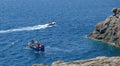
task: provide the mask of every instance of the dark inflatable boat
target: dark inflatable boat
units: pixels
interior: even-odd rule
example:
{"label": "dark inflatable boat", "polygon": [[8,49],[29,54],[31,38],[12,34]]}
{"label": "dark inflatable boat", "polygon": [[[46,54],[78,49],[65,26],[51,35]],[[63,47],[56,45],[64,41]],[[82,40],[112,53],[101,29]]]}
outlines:
{"label": "dark inflatable boat", "polygon": [[45,50],[44,45],[42,44],[38,44],[38,46],[32,45],[34,46],[30,45],[29,46],[30,48],[36,51],[39,51],[44,52]]}

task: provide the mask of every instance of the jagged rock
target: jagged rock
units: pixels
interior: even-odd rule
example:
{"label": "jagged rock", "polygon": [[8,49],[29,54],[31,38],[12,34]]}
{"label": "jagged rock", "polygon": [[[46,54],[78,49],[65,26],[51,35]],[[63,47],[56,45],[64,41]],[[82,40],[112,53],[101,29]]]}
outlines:
{"label": "jagged rock", "polygon": [[112,11],[114,14],[114,15],[107,18],[103,21],[97,24],[94,30],[91,34],[88,35],[89,38],[93,38],[96,39],[110,43],[112,44],[110,45],[113,45],[117,47],[120,47],[120,8],[113,8]]}
{"label": "jagged rock", "polygon": [[59,61],[61,60],[57,61],[53,63],[52,62],[52,66],[60,66],[58,65],[64,62],[65,61]]}
{"label": "jagged rock", "polygon": [[114,16],[116,16],[117,10],[117,8],[113,8],[112,11],[114,14]]}
{"label": "jagged rock", "polygon": [[120,17],[120,8],[113,8],[112,11],[114,14],[114,16],[118,17],[116,18]]}
{"label": "jagged rock", "polygon": [[53,62],[52,66],[119,66],[120,64],[120,57],[106,57],[102,56],[104,57],[98,57],[91,59],[87,60],[83,60],[70,62],[62,62],[64,61],[60,62],[62,61]]}
{"label": "jagged rock", "polygon": [[[109,57],[101,56],[102,57],[98,57],[86,60],[80,60],[69,62],[59,61],[53,62],[51,66],[120,66],[120,56],[113,57]],[[48,65],[42,64],[35,64],[32,66],[46,66]]]}

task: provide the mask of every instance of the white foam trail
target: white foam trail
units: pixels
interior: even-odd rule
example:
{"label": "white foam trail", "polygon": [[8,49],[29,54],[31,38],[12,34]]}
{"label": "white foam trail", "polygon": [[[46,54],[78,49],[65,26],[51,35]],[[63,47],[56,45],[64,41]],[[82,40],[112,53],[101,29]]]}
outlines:
{"label": "white foam trail", "polygon": [[48,25],[50,24],[45,24],[43,25],[38,25],[29,27],[25,27],[14,29],[4,30],[0,30],[0,33],[7,33],[11,32],[24,31],[28,31],[35,30],[44,29],[48,27],[52,27]]}

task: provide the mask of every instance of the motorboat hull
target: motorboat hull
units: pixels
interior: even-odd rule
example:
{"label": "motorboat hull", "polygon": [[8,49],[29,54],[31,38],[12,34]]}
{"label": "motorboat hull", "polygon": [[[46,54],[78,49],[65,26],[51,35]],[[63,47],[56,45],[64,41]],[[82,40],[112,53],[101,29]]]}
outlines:
{"label": "motorboat hull", "polygon": [[42,52],[46,51],[44,50],[44,46],[42,47],[36,48],[38,47],[33,46],[29,46],[30,48],[36,51],[40,51]]}

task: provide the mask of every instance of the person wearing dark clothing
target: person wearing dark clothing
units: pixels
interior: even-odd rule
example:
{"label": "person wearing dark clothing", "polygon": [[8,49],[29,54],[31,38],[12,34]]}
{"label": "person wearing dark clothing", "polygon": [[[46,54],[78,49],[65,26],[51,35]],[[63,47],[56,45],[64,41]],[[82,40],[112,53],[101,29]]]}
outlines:
{"label": "person wearing dark clothing", "polygon": [[32,41],[28,44],[31,46],[34,46],[34,40],[30,40]]}

